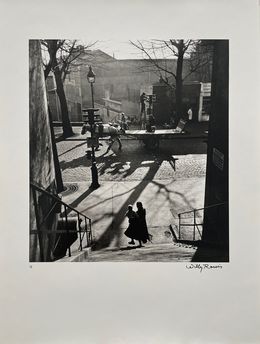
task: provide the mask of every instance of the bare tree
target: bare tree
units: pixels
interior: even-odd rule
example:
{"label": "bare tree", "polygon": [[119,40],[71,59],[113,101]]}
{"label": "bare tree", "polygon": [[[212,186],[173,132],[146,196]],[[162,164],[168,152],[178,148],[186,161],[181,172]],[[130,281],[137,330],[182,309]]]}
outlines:
{"label": "bare tree", "polygon": [[[204,65],[209,63],[209,54],[206,59],[203,54],[195,54],[200,44],[200,40],[182,40],[184,39],[177,40],[171,39],[169,40],[156,40],[129,42],[141,52],[145,60],[149,63],[148,68],[150,67],[152,71],[156,72],[159,76],[161,81],[171,87],[175,93],[177,118],[181,117],[183,109],[182,101],[183,89],[183,83],[190,75],[204,66]],[[167,63],[167,58],[176,59],[176,66],[174,69],[171,63]],[[183,75],[183,68],[184,62],[188,64],[188,69],[185,75]]]}
{"label": "bare tree", "polygon": [[42,46],[44,70],[45,78],[46,80],[51,70],[54,74],[57,88],[57,93],[59,98],[61,109],[62,118],[63,136],[68,137],[74,135],[71,125],[69,117],[67,102],[63,84],[66,79],[66,77],[70,72],[72,70],[81,64],[81,55],[86,52],[89,48],[96,43],[92,43],[87,46],[80,45],[77,40],[42,40],[41,42]]}

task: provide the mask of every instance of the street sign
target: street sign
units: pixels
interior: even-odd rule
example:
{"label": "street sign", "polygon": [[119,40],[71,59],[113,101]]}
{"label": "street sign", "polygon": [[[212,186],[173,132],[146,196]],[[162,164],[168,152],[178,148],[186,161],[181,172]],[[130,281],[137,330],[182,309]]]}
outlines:
{"label": "street sign", "polygon": [[213,163],[219,170],[223,171],[224,165],[224,154],[217,149],[215,148],[213,148],[213,153],[212,157]]}

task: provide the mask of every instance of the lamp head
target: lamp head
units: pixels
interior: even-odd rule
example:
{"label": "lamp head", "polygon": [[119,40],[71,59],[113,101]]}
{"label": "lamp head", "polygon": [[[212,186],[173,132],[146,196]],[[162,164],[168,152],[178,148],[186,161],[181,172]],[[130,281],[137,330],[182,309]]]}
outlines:
{"label": "lamp head", "polygon": [[93,71],[91,66],[89,66],[89,71],[87,75],[88,82],[90,83],[94,83],[95,81],[95,73]]}

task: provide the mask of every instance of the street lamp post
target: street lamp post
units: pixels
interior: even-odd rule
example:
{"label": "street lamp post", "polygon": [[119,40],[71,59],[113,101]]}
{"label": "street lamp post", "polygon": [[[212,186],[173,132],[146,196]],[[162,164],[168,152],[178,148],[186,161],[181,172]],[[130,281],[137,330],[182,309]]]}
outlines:
{"label": "street lamp post", "polygon": [[89,71],[87,75],[88,82],[90,83],[91,87],[91,92],[92,104],[92,108],[96,107],[94,105],[94,94],[93,85],[95,82],[95,73],[93,71],[91,66],[89,66]]}
{"label": "street lamp post", "polygon": [[92,164],[91,168],[92,180],[91,188],[95,189],[99,187],[100,185],[98,181],[98,173],[96,164],[95,151],[95,146],[94,142],[95,138],[95,114],[94,116],[95,111],[99,110],[94,108],[94,97],[93,84],[95,81],[95,75],[93,71],[91,66],[90,65],[89,70],[89,71],[87,75],[88,82],[90,83],[91,87],[92,107],[92,108],[87,109],[88,115],[88,119],[90,127],[91,137],[91,141],[92,157],[91,155]]}

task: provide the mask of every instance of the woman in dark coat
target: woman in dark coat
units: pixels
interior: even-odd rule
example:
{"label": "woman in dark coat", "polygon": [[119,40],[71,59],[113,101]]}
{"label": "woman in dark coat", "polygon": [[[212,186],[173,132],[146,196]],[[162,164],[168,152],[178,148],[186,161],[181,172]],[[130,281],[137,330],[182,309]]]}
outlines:
{"label": "woman in dark coat", "polygon": [[151,236],[148,232],[146,221],[146,211],[143,207],[142,203],[141,202],[137,202],[137,213],[136,211],[138,222],[138,238],[140,246],[142,246],[142,242],[145,243],[149,240],[150,242],[151,240]]}
{"label": "woman in dark coat", "polygon": [[129,205],[128,208],[128,210],[126,214],[126,218],[127,216],[129,220],[129,225],[127,229],[124,233],[125,235],[131,239],[132,240],[128,243],[133,245],[135,244],[134,239],[136,239],[138,227],[137,229],[137,214],[133,211],[132,206],[133,205]]}

